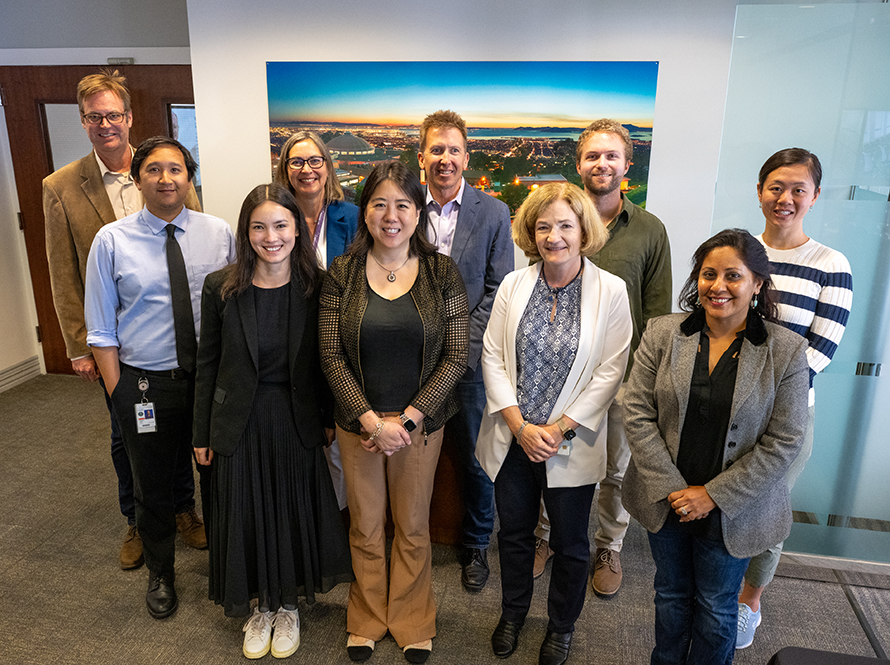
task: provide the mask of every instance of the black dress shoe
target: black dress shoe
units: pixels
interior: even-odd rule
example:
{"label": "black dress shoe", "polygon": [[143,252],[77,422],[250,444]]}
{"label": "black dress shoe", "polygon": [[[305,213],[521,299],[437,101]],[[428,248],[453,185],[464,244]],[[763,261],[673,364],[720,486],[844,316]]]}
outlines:
{"label": "black dress shoe", "polygon": [[149,570],[149,579],[148,590],[146,596],[146,602],[150,615],[156,619],[161,619],[169,616],[175,612],[178,606],[178,600],[174,585],[174,578],[172,574],[166,575],[159,575]]}
{"label": "black dress shoe", "polygon": [[507,658],[514,652],[517,646],[519,634],[523,626],[523,623],[511,622],[501,618],[491,638],[494,655],[500,658]]}
{"label": "black dress shoe", "polygon": [[567,660],[572,638],[572,632],[564,633],[555,633],[548,630],[545,638],[541,646],[539,657],[539,665],[563,665]]}
{"label": "black dress shoe", "polygon": [[462,568],[461,580],[465,589],[470,592],[479,592],[484,588],[489,578],[490,570],[487,561],[487,549],[481,549],[473,548],[465,550],[464,561]]}

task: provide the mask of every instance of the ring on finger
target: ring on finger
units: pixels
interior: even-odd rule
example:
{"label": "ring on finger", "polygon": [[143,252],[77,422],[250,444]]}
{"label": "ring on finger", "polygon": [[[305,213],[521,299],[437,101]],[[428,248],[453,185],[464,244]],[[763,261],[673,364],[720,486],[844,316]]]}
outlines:
{"label": "ring on finger", "polygon": [[680,512],[683,516],[687,516],[689,513],[685,506],[680,508]]}

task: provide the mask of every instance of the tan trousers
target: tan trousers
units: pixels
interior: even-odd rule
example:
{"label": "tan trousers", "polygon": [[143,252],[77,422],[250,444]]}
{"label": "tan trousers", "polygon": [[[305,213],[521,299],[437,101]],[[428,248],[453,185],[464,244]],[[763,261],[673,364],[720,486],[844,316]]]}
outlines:
{"label": "tan trousers", "polygon": [[[435,603],[431,582],[431,548],[429,532],[429,511],[435,473],[442,442],[443,429],[428,436],[425,444],[420,427],[411,434],[412,444],[390,456],[368,452],[362,448],[359,435],[347,432],[338,427],[337,434],[340,444],[351,521],[349,535],[355,581],[350,588],[347,615],[347,632],[379,642],[389,630],[400,648],[435,637]],[[387,501],[391,509],[395,529],[391,553],[390,571],[387,576],[385,524]]]}

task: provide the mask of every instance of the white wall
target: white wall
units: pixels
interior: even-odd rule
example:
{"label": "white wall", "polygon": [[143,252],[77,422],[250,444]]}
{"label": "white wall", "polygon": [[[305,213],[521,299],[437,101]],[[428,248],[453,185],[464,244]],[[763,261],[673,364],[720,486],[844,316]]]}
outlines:
{"label": "white wall", "polygon": [[666,223],[672,244],[676,292],[687,271],[691,253],[709,234],[736,5],[735,0],[674,0],[629,0],[621,4],[582,0],[522,1],[508,4],[471,0],[431,1],[381,0],[373,4],[349,0],[333,3],[311,3],[288,0],[187,0],[192,61],[206,210],[235,224],[242,199],[253,186],[270,178],[268,119],[265,61],[332,60],[629,60],[660,61],[647,208]]}
{"label": "white wall", "polygon": [[32,293],[23,232],[19,230],[17,214],[19,209],[14,180],[6,176],[13,172],[4,110],[0,106],[0,316],[2,335],[0,347],[0,371],[40,354],[36,334],[37,317]]}

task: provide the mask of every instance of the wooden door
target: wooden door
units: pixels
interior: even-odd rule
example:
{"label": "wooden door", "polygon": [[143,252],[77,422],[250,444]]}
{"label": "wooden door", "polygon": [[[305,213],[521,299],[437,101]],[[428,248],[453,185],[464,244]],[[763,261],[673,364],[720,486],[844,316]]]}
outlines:
{"label": "wooden door", "polygon": [[[42,205],[42,179],[54,171],[43,105],[76,103],[76,85],[82,77],[99,72],[100,66],[0,66],[0,88],[2,88],[17,190],[46,368],[49,373],[73,373],[67,355],[53,304],[46,254],[44,219]],[[194,104],[190,65],[133,65],[115,67],[126,77],[131,96],[133,123],[130,133],[131,144],[137,145],[146,138],[157,135],[172,135],[169,108],[171,104]]]}

